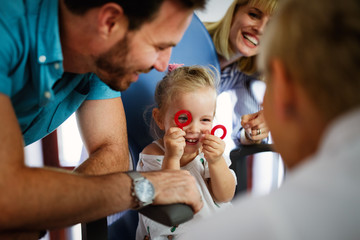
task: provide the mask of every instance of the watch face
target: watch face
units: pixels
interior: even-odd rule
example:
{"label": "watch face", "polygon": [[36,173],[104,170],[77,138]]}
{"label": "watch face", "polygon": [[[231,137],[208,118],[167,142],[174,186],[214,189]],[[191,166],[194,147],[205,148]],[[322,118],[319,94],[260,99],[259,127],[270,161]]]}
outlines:
{"label": "watch face", "polygon": [[135,189],[134,189],[138,199],[142,202],[145,203],[152,202],[155,193],[154,188],[150,181],[149,181],[146,179],[142,179],[141,181],[137,182],[136,186],[135,184]]}

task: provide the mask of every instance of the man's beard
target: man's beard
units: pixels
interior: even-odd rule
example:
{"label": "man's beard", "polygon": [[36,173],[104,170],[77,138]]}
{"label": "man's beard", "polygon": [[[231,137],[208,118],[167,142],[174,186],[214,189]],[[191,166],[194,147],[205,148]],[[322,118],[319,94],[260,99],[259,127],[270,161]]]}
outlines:
{"label": "man's beard", "polygon": [[106,52],[102,54],[97,58],[95,62],[97,69],[96,73],[98,77],[112,89],[118,91],[122,91],[127,89],[130,85],[130,80],[127,85],[126,75],[132,72],[125,67],[126,62],[126,58],[129,52],[128,39],[127,35],[125,37],[112,47]]}

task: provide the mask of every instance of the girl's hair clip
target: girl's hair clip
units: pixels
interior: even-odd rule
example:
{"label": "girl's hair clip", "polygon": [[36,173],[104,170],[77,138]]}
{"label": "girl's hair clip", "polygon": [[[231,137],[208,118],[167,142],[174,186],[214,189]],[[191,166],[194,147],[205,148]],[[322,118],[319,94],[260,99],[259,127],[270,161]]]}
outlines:
{"label": "girl's hair clip", "polygon": [[174,64],[169,64],[168,67],[168,72],[170,72],[179,67],[183,66],[185,64],[178,64],[172,63]]}

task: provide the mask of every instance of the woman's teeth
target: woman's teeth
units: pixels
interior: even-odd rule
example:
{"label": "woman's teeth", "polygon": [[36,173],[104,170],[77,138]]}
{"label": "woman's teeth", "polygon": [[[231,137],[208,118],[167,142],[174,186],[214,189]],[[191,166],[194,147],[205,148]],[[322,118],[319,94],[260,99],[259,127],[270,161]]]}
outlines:
{"label": "woman's teeth", "polygon": [[258,41],[256,38],[249,36],[251,35],[243,34],[244,38],[246,39],[256,46],[257,46],[259,42]]}

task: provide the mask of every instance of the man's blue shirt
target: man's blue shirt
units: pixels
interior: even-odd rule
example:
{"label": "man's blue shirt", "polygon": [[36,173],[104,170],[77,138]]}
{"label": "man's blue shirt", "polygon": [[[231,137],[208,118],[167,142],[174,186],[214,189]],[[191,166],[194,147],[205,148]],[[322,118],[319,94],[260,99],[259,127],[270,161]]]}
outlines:
{"label": "man's blue shirt", "polygon": [[35,142],[54,130],[68,118],[85,100],[94,99],[103,99],[119,97],[120,93],[112,90],[107,86],[93,73],[79,74],[65,73],[62,64],[63,59],[60,40],[58,17],[58,0],[0,0],[1,5],[0,12],[0,93],[10,96],[26,145]]}

